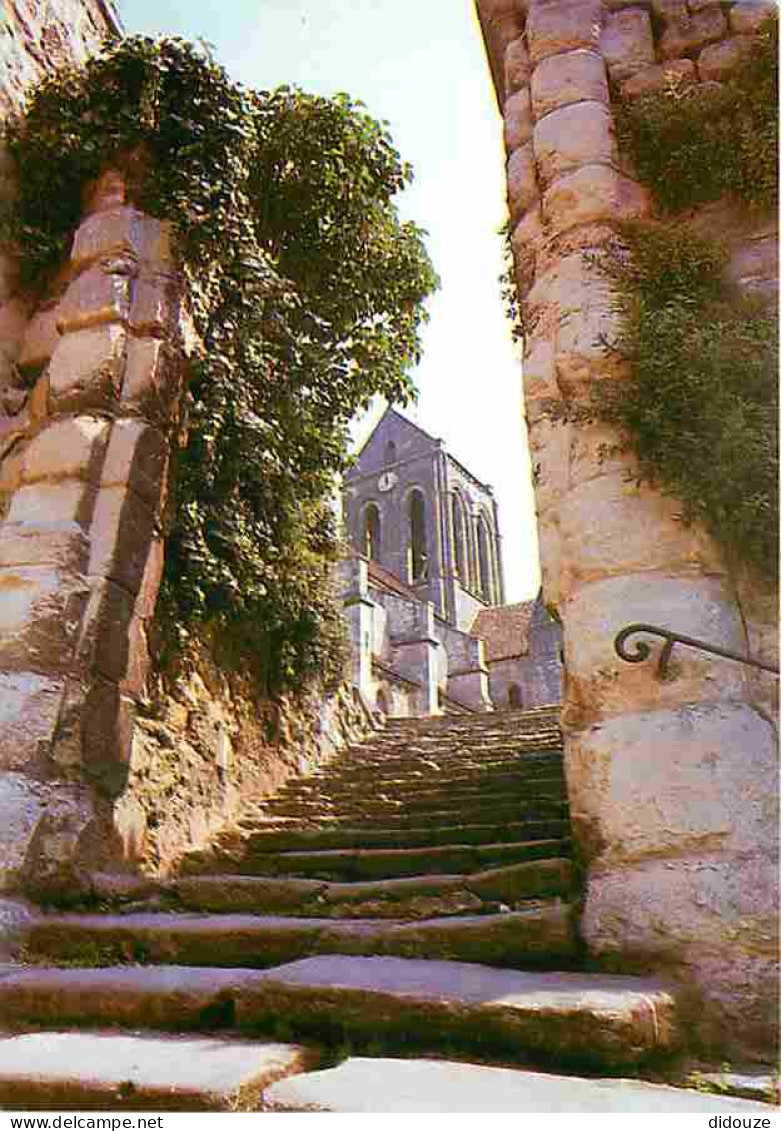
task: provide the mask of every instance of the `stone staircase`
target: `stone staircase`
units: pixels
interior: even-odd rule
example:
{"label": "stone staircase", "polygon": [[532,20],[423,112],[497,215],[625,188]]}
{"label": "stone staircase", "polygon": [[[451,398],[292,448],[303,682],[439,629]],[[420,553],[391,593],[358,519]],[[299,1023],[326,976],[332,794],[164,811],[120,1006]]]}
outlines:
{"label": "stone staircase", "polygon": [[344,1049],[367,1053],[400,1049],[604,1073],[651,1064],[677,1048],[675,996],[650,980],[583,973],[576,928],[577,878],[572,859],[557,712],[541,709],[521,713],[392,721],[371,739],[342,753],[316,775],[292,782],[275,797],[249,809],[239,826],[183,861],[179,877],[166,884],[96,876],[95,891],[101,910],[47,911],[31,927],[27,944],[28,966],[7,968],[0,977],[0,1013],[15,1031],[0,1040],[0,1104],[31,1108],[243,1109],[259,1107],[304,1111],[311,1103],[274,1094],[273,1081],[343,1059]]}

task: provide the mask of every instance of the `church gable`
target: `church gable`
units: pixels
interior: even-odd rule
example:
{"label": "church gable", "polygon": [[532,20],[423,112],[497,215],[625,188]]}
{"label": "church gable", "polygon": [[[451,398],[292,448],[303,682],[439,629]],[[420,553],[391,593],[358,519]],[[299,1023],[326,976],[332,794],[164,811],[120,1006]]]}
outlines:
{"label": "church gable", "polygon": [[435,451],[439,443],[422,429],[393,410],[388,408],[361,450],[354,467],[347,476],[348,479],[369,474],[388,464],[403,461]]}

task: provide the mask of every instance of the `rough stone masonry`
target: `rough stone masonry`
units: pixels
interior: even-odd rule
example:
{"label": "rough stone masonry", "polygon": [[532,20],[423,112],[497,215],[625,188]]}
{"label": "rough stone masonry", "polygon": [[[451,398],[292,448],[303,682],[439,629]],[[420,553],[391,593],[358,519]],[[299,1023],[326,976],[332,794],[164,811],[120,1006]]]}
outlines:
{"label": "rough stone masonry", "polygon": [[[613,651],[613,638],[630,621],[667,625],[683,633],[774,662],[777,640],[777,596],[744,579],[730,581],[718,549],[702,530],[681,527],[675,501],[625,481],[626,455],[604,453],[615,437],[604,425],[565,423],[550,409],[578,401],[595,381],[623,379],[625,363],[602,346],[616,331],[610,286],[588,259],[621,220],[648,217],[652,202],[616,148],[612,100],[658,89],[666,82],[714,84],[730,72],[769,10],[767,3],[687,0],[476,0],[505,131],[507,188],[515,269],[525,325],[523,384],[536,491],[544,596],[563,621],[566,657],[565,758],[574,829],[587,875],[582,934],[592,954],[623,965],[676,972],[688,986],[701,1035],[721,1039],[739,1033],[759,1047],[777,1032],[777,693],[774,679],[749,675],[742,666],[679,647],[671,679],[658,679],[651,664],[625,665]],[[772,303],[778,287],[776,218],[757,220],[722,202],[687,217],[730,240],[729,284]]]}

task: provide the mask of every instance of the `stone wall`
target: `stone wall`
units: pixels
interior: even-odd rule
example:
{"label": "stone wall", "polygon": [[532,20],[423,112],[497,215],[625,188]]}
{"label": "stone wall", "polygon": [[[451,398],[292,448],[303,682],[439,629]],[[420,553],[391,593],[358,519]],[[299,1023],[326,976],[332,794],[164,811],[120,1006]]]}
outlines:
{"label": "stone wall", "polygon": [[[667,678],[659,679],[652,664],[628,665],[616,657],[612,641],[628,622],[660,624],[739,652],[753,651],[772,662],[777,648],[777,601],[755,584],[729,577],[718,549],[702,530],[681,527],[675,501],[625,481],[629,456],[605,453],[616,437],[605,426],[562,423],[560,412],[586,395],[593,381],[624,379],[625,364],[602,345],[617,329],[610,286],[588,259],[621,220],[651,216],[653,203],[616,148],[612,100],[657,88],[674,74],[679,82],[717,83],[737,61],[768,8],[767,4],[690,0],[476,0],[505,129],[511,238],[525,329],[523,380],[534,471],[545,603],[556,609],[564,627],[566,766],[575,832],[586,873],[582,934],[591,954],[607,963],[664,971],[680,977],[689,991],[695,1040],[712,1049],[758,1049],[777,1034],[777,745],[772,713],[775,685],[731,662],[679,647]],[[705,211],[699,221],[729,236],[733,250],[728,282],[768,298],[777,292],[775,220],[756,220],[723,203]]]}
{"label": "stone wall", "polygon": [[[314,699],[260,704],[242,679],[225,675],[202,651],[166,680],[155,672],[150,641],[164,556],[163,519],[168,493],[171,449],[183,439],[179,412],[189,351],[197,347],[166,224],[141,213],[127,197],[122,171],[107,168],[95,184],[84,187],[84,214],[58,278],[45,296],[19,295],[12,247],[0,254],[0,847],[0,951],[25,913],[19,894],[60,902],[90,894],[95,873],[134,871],[165,873],[183,851],[198,845],[235,816],[248,797],[261,798],[372,725],[370,713],[348,688],[324,704]],[[63,62],[79,62],[118,26],[110,8],[96,0],[64,0],[53,5],[26,0],[7,6],[0,70],[0,108],[19,109],[27,85]],[[0,191],[17,192],[8,167]]]}

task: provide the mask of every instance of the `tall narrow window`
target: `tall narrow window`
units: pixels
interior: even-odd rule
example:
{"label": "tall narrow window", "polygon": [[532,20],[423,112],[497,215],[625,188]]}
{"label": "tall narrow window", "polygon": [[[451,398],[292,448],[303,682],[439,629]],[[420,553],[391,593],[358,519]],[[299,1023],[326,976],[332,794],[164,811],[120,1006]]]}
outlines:
{"label": "tall narrow window", "polygon": [[393,440],[389,440],[385,447],[385,456],[384,460],[385,464],[395,463],[397,459],[397,451],[395,442]]}
{"label": "tall narrow window", "polygon": [[493,600],[492,557],[490,543],[490,533],[485,518],[481,516],[477,523],[477,551],[479,574],[479,594],[486,603],[491,604]]}
{"label": "tall narrow window", "polygon": [[454,562],[457,575],[461,583],[465,588],[469,588],[468,549],[466,539],[466,525],[464,505],[459,492],[454,492],[452,496],[452,525],[454,548]]}
{"label": "tall narrow window", "polygon": [[374,562],[380,562],[381,529],[380,514],[376,504],[370,503],[364,510],[361,548],[363,555]]}
{"label": "tall narrow window", "polygon": [[511,708],[522,708],[522,695],[520,687],[515,683],[511,683],[508,688],[508,706]]}
{"label": "tall narrow window", "polygon": [[425,507],[424,496],[420,490],[415,489],[411,494],[409,500],[409,540],[408,561],[409,577],[412,582],[416,583],[428,580],[428,562],[426,542]]}

